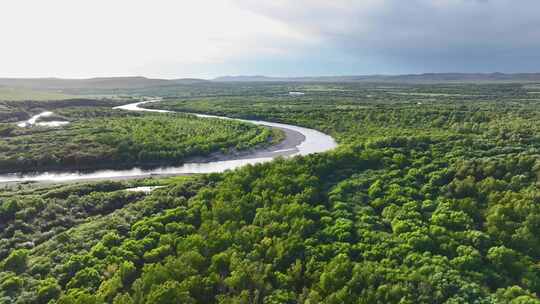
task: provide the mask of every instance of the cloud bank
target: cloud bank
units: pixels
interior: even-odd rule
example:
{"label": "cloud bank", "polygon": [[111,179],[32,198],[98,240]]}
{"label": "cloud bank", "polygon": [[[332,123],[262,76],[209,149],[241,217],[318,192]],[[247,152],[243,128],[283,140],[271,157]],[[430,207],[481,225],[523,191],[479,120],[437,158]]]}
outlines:
{"label": "cloud bank", "polygon": [[54,76],[71,77],[142,75],[153,77],[211,77],[226,74],[263,74],[281,76],[443,72],[540,72],[540,0],[331,0],[200,0],[196,1],[154,0],[49,0],[7,0],[0,3],[0,31],[2,38],[0,49],[0,77]]}
{"label": "cloud bank", "polygon": [[[291,27],[310,35],[317,37],[321,44],[331,47],[345,56],[354,63],[367,65],[370,73],[385,72],[391,73],[453,71],[501,71],[505,72],[540,71],[540,19],[537,15],[540,11],[540,2],[535,0],[524,0],[520,1],[502,0],[367,0],[360,1],[342,0],[324,1],[320,0],[308,1],[259,1],[237,0],[238,5],[256,13],[284,23]],[[378,67],[372,68],[374,60]],[[363,72],[360,66],[358,72]]]}

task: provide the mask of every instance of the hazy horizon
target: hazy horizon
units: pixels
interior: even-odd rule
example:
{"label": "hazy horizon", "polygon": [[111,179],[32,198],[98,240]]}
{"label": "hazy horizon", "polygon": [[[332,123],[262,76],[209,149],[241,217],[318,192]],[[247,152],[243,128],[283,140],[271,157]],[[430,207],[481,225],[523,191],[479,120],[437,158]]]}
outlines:
{"label": "hazy horizon", "polygon": [[247,77],[282,78],[314,78],[363,77],[375,77],[379,76],[383,77],[402,76],[416,76],[433,74],[434,75],[454,74],[473,75],[483,75],[502,74],[506,75],[529,74],[540,74],[540,71],[536,72],[527,72],[505,73],[494,71],[496,72],[436,72],[418,73],[396,74],[385,73],[375,74],[360,74],[354,75],[350,74],[320,75],[301,75],[297,76],[279,75],[243,74],[225,74],[214,77],[205,78],[199,77],[150,77],[142,75],[95,76],[87,77],[58,77],[54,76],[38,77],[2,77],[0,74],[0,79],[48,79],[71,80],[79,80],[117,78],[141,78],[161,80],[169,80],[192,79],[205,80],[210,81],[221,78],[232,77],[230,78],[239,77]]}
{"label": "hazy horizon", "polygon": [[301,75],[297,76],[279,75],[244,74],[225,74],[214,77],[205,78],[199,77],[150,77],[143,75],[132,75],[104,76],[78,77],[58,77],[54,76],[38,77],[2,77],[0,74],[0,79],[51,79],[74,80],[81,80],[99,78],[138,78],[138,77],[150,79],[176,80],[181,79],[189,79],[212,80],[224,77],[256,77],[279,78],[314,78],[337,77],[363,77],[386,76],[408,76],[412,75],[439,74],[472,74],[470,75],[479,74],[486,74],[486,75],[499,73],[507,75],[518,74],[540,74],[540,72],[527,72],[505,73],[494,71],[496,72],[440,72],[418,73],[396,74],[386,74],[382,73],[378,74],[360,74],[354,75],[350,74],[318,75]]}
{"label": "hazy horizon", "polygon": [[146,1],[91,1],[55,0],[49,1],[27,0],[9,1],[0,3],[0,25],[4,31],[0,78],[80,78],[134,76],[165,79],[188,78],[210,79],[226,75],[261,75],[279,77],[369,75],[379,74],[390,75],[460,72],[465,73],[527,73],[540,71],[540,20],[537,16],[540,3],[533,0],[524,0],[518,5],[508,0],[418,0],[405,2],[396,0],[338,1],[283,1],[211,0],[177,2],[168,0]]}

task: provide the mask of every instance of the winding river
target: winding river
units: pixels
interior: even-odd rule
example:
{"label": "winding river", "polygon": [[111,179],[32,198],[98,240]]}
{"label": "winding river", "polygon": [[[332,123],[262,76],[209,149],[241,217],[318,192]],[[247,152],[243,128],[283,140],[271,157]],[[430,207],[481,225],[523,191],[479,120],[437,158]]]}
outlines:
{"label": "winding river", "polygon": [[[151,169],[134,168],[125,170],[101,170],[90,172],[77,171],[61,172],[56,171],[33,173],[16,173],[0,175],[0,183],[32,181],[53,182],[75,181],[79,180],[135,178],[153,176],[166,176],[201,173],[217,173],[241,167],[245,165],[267,162],[279,156],[286,157],[324,152],[334,149],[337,145],[333,137],[312,129],[286,124],[255,120],[248,120],[209,115],[190,113],[201,118],[207,118],[230,119],[280,129],[285,133],[285,140],[280,143],[265,149],[260,149],[237,155],[204,158],[178,166],[170,166]],[[144,108],[140,105],[161,101],[157,98],[121,106],[114,108],[130,111],[141,111],[165,113],[175,113],[171,111]]]}
{"label": "winding river", "polygon": [[43,117],[49,117],[53,115],[55,113],[48,111],[46,111],[33,116],[29,119],[26,121],[21,122],[16,125],[21,128],[30,127],[34,125],[41,126],[54,127],[58,127],[70,123],[67,121],[43,121],[45,122],[38,121]]}

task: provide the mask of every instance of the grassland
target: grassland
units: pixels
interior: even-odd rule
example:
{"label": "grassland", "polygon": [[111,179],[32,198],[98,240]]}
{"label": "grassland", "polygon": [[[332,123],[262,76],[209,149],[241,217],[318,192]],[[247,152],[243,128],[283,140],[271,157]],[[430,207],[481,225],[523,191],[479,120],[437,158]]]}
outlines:
{"label": "grassland", "polygon": [[23,101],[27,100],[40,101],[61,100],[77,98],[81,96],[66,94],[61,92],[41,91],[32,90],[26,89],[10,88],[0,87],[0,101]]}

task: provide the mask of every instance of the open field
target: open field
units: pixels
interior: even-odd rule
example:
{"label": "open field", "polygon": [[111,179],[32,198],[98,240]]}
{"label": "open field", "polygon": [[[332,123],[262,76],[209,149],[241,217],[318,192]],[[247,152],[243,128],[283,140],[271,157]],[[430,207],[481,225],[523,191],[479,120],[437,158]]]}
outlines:
{"label": "open field", "polygon": [[14,88],[10,88],[0,87],[0,101],[19,101],[30,100],[39,101],[60,100],[76,98],[78,96],[66,94],[59,92],[38,91],[34,90]]}

